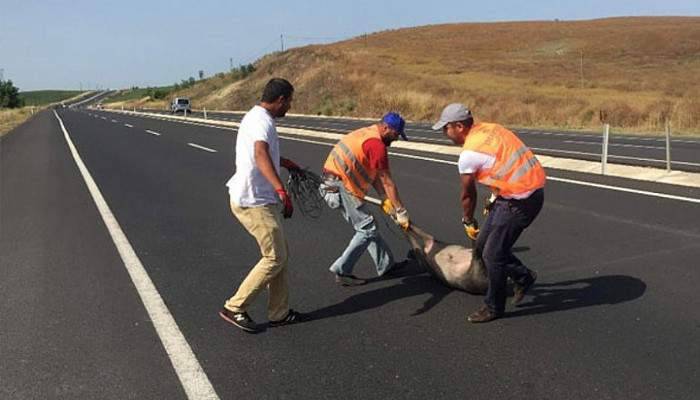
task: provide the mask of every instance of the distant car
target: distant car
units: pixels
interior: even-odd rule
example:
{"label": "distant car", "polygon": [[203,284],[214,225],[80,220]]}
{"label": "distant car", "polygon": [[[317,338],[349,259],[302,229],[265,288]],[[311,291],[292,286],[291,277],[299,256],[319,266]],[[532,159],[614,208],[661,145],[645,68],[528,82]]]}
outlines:
{"label": "distant car", "polygon": [[184,113],[190,113],[192,112],[191,108],[191,104],[189,98],[182,97],[178,97],[173,99],[170,105],[170,112],[176,114],[181,112]]}

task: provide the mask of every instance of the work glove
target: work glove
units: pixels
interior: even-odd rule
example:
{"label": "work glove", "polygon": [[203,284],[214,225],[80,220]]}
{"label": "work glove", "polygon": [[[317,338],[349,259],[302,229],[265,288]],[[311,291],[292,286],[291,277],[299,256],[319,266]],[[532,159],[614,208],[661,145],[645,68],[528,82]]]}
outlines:
{"label": "work glove", "polygon": [[391,200],[387,198],[382,201],[381,206],[382,209],[384,213],[390,216],[393,216],[396,212],[396,210]]}
{"label": "work glove", "polygon": [[410,219],[407,210],[404,208],[399,208],[401,209],[397,209],[395,214],[396,222],[404,231],[407,231],[410,227]]}
{"label": "work glove", "polygon": [[282,214],[285,219],[292,217],[293,211],[293,206],[291,198],[286,190],[282,188],[283,189],[277,189],[276,191],[278,195],[283,206]]}
{"label": "work glove", "polygon": [[483,211],[483,215],[486,216],[488,215],[495,202],[497,196],[493,193],[486,199]]}
{"label": "work glove", "polygon": [[300,170],[301,168],[299,165],[294,162],[290,160],[285,158],[281,158],[280,163],[280,165],[290,171],[295,170]]}
{"label": "work glove", "polygon": [[472,240],[476,240],[479,233],[479,228],[476,219],[473,219],[468,221],[463,218],[462,221],[466,235]]}

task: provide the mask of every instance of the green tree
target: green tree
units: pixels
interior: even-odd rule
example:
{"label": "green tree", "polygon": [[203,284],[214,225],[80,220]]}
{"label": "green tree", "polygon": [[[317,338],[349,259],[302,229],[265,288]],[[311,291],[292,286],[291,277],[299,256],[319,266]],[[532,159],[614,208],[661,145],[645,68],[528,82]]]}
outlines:
{"label": "green tree", "polygon": [[23,103],[19,96],[19,89],[13,85],[11,79],[6,81],[0,81],[0,108],[14,108],[21,107]]}

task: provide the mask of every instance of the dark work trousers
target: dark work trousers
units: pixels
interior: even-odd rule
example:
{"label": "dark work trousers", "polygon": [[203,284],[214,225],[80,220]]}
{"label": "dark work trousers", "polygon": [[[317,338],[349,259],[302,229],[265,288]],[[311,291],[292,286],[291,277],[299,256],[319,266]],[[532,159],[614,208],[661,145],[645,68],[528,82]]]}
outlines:
{"label": "dark work trousers", "polygon": [[475,244],[476,251],[481,254],[489,275],[489,285],[485,300],[485,303],[492,312],[501,314],[505,311],[507,277],[510,277],[516,284],[524,284],[529,277],[529,271],[526,267],[512,252],[512,248],[524,229],[530,225],[539,213],[543,205],[544,197],[544,189],[538,189],[527,198],[520,200],[497,198],[491,209],[485,222],[481,228]]}

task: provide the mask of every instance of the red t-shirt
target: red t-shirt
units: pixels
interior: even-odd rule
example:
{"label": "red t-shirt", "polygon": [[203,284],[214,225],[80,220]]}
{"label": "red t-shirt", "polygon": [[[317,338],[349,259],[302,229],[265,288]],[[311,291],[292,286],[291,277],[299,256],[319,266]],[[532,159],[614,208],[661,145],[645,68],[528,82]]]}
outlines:
{"label": "red t-shirt", "polygon": [[367,139],[362,145],[363,151],[368,158],[369,164],[372,168],[379,170],[387,170],[389,167],[388,162],[388,158],[386,146],[381,139]]}

